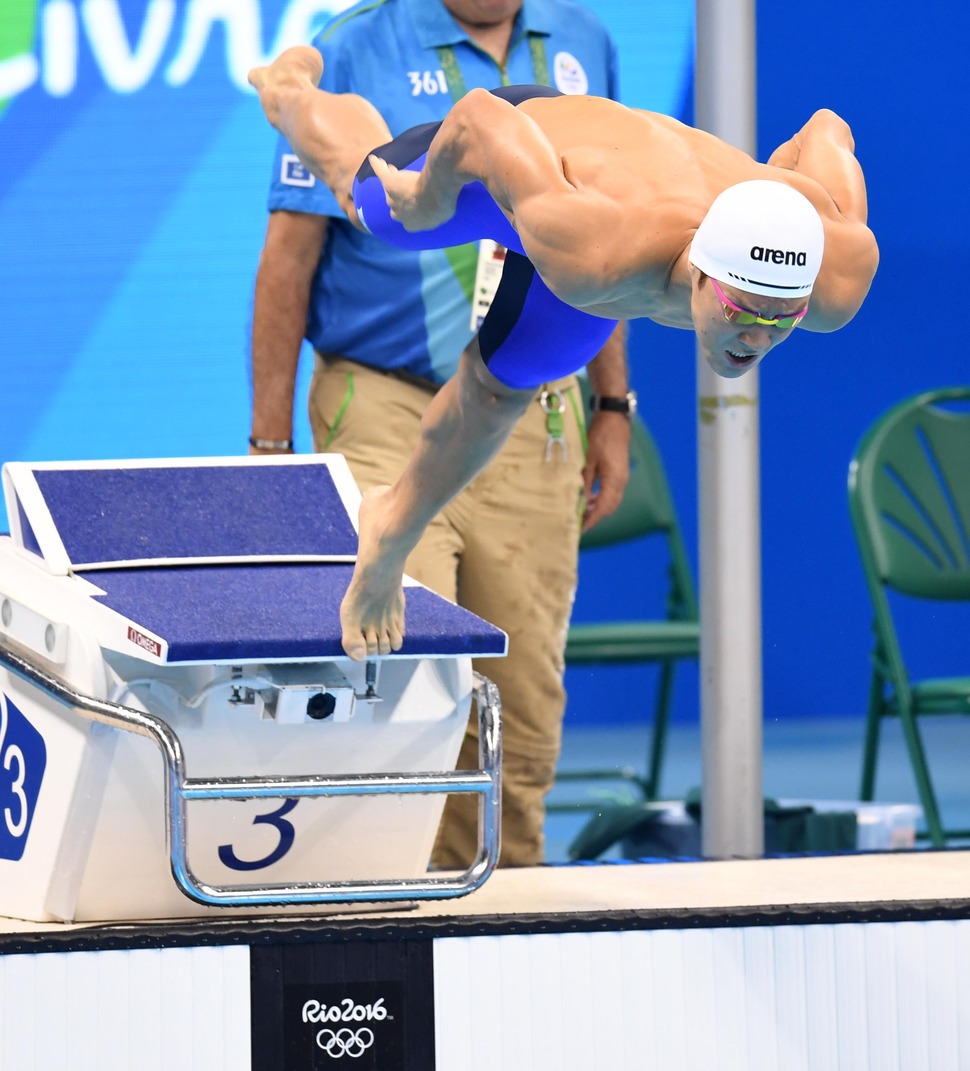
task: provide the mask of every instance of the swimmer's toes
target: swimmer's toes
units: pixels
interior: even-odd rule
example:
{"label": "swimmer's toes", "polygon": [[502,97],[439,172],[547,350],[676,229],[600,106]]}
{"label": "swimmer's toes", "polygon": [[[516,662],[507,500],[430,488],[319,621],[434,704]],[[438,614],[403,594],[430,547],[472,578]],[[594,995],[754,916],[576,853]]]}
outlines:
{"label": "swimmer's toes", "polygon": [[373,628],[364,629],[364,636],[366,643],[366,651],[369,656],[375,656],[386,652],[382,650],[383,640],[383,633],[379,632]]}
{"label": "swimmer's toes", "polygon": [[356,661],[363,661],[367,655],[367,644],[365,639],[358,628],[348,628],[343,631],[341,644],[346,654],[352,659]]}
{"label": "swimmer's toes", "polygon": [[352,660],[360,662],[365,660],[367,656],[367,649],[365,644],[359,640],[344,641],[343,646],[345,652]]}

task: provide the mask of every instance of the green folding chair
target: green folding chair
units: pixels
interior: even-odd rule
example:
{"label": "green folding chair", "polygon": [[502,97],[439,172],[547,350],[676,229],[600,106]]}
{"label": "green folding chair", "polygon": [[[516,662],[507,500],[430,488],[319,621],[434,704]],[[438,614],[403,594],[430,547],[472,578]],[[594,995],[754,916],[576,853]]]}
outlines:
{"label": "green folding chair", "polygon": [[885,718],[899,718],[930,838],[934,846],[943,846],[948,837],[967,837],[970,831],[944,829],[917,720],[923,715],[970,714],[970,676],[912,680],[906,668],[894,619],[892,592],[915,597],[931,612],[937,600],[970,602],[970,408],[970,386],[930,390],[899,403],[876,421],[862,439],[849,468],[849,506],[874,611],[872,669],[865,737],[860,798],[873,799],[881,724]]}
{"label": "green folding chair", "polygon": [[[574,624],[569,629],[565,654],[566,665],[603,666],[624,663],[656,663],[660,666],[645,773],[630,767],[560,771],[556,782],[625,781],[634,785],[644,800],[655,800],[659,794],[675,672],[678,662],[698,660],[700,628],[695,584],[662,460],[652,436],[643,420],[634,414],[632,421],[630,478],[620,507],[581,538],[581,555],[594,555],[598,548],[635,540],[662,540],[665,544],[669,581],[665,607],[656,618]],[[596,810],[600,804],[593,798],[569,802],[549,802],[549,811]]]}

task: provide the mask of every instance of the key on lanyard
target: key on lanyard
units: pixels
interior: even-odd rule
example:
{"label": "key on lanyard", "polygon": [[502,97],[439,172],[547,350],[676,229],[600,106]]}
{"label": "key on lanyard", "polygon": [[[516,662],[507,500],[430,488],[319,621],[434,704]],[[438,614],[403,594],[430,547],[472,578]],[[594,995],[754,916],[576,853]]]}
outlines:
{"label": "key on lanyard", "polygon": [[567,453],[567,444],[563,434],[564,428],[564,402],[562,394],[558,391],[543,390],[540,395],[540,404],[546,415],[547,440],[545,458],[547,462],[552,459],[554,448],[557,444],[561,450],[560,460],[565,461]]}

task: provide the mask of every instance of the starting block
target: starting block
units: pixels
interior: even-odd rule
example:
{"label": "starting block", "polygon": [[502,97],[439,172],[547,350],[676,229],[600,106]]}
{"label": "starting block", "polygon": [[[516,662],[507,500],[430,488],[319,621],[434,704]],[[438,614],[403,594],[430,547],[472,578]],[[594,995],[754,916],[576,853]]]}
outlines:
{"label": "starting block", "polygon": [[[500,703],[495,687],[472,671],[471,658],[505,655],[506,634],[412,581],[405,582],[407,636],[402,651],[361,665],[342,652],[337,610],[354,566],[359,493],[342,455],[6,464],[1,475],[12,534],[0,537],[0,915],[39,921],[167,918],[208,915],[215,907],[245,909],[453,897],[470,892],[484,881],[497,862],[500,795]],[[427,867],[445,796],[453,791],[479,795],[479,855],[463,874],[428,874]],[[481,770],[454,771],[474,695],[479,709]]]}

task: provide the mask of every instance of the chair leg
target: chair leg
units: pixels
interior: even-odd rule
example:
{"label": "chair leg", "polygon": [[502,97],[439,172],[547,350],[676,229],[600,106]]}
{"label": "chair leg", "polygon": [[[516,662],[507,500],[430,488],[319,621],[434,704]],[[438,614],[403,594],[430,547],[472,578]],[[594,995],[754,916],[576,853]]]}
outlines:
{"label": "chair leg", "polygon": [[874,670],[871,681],[865,734],[860,799],[864,801],[871,801],[874,795],[876,766],[880,737],[881,721],[885,714],[885,700],[884,696],[885,678],[878,670]]}
{"label": "chair leg", "polygon": [[656,700],[651,746],[648,764],[648,774],[645,789],[645,795],[648,802],[658,799],[665,751],[669,712],[672,695],[675,662],[666,660],[662,665]]}
{"label": "chair leg", "polygon": [[934,847],[944,847],[946,840],[935,793],[933,789],[924,747],[911,704],[908,700],[900,703],[900,718],[920,799],[923,809],[930,840]]}

